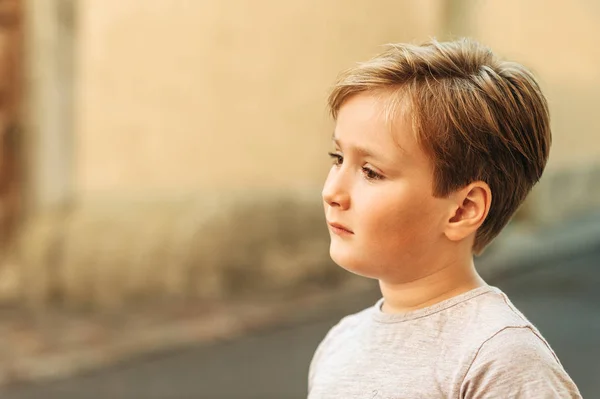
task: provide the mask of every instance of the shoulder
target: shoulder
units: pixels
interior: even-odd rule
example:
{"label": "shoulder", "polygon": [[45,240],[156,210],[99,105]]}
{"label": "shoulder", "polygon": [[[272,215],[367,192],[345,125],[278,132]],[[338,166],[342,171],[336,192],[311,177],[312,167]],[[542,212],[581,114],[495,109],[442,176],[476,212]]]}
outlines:
{"label": "shoulder", "polygon": [[453,322],[452,326],[455,330],[458,324],[461,328],[461,339],[471,352],[471,356],[482,347],[482,345],[497,335],[499,336],[492,340],[492,344],[506,335],[500,333],[511,328],[515,329],[526,328],[533,332],[538,332],[527,318],[517,309],[503,292],[493,287],[490,291],[471,300],[464,304],[453,313]]}
{"label": "shoulder", "polygon": [[369,317],[372,308],[368,308],[356,313],[344,317],[328,331],[324,338],[319,345],[316,352],[322,351],[349,333],[354,332],[356,327]]}
{"label": "shoulder", "polygon": [[552,367],[556,366],[561,367],[558,359],[546,341],[535,331],[529,326],[523,327],[506,327],[496,333],[485,341],[481,346],[474,360],[474,363],[493,363],[496,365],[526,366],[527,364],[542,363]]}
{"label": "shoulder", "polygon": [[527,318],[514,306],[505,293],[498,289],[492,287],[490,291],[485,295],[481,295],[474,300],[471,309],[473,321],[483,326],[488,327],[488,332],[496,332],[508,326],[515,327],[521,327],[532,326]]}
{"label": "shoulder", "polygon": [[335,352],[337,347],[343,346],[343,342],[346,336],[356,330],[356,327],[361,324],[364,320],[368,318],[372,308],[367,308],[357,313],[346,316],[343,318],[329,330],[318,346],[311,360],[309,368],[309,388],[319,365],[323,358],[328,356],[333,352]]}
{"label": "shoulder", "polygon": [[476,354],[469,368],[464,380],[462,389],[464,398],[503,397],[526,398],[558,397],[571,398],[581,398],[577,388],[560,363],[558,359],[548,344],[533,327],[523,326],[521,327],[506,327],[497,332],[483,342]]}
{"label": "shoulder", "polygon": [[334,326],[330,329],[329,334],[334,335],[338,335],[352,329],[363,322],[363,321],[369,317],[372,312],[373,308],[370,307],[363,310],[353,314],[345,316]]}

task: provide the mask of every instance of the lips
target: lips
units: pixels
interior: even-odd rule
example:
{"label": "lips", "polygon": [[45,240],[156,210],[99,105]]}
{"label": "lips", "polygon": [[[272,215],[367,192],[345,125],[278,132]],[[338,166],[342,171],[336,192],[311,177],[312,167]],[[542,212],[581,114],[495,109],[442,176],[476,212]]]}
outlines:
{"label": "lips", "polygon": [[341,224],[333,222],[328,222],[328,225],[337,232],[349,234],[354,234],[353,231]]}

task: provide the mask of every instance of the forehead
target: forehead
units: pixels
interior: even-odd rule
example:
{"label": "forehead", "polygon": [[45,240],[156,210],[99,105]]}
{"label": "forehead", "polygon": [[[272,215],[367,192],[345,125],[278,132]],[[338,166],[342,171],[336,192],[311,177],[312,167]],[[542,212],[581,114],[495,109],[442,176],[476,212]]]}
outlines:
{"label": "forehead", "polygon": [[419,150],[413,134],[413,130],[407,115],[405,101],[393,101],[387,96],[377,93],[365,92],[353,96],[344,102],[338,113],[333,137],[336,143],[359,147],[364,150],[392,152],[397,152],[405,156],[414,155]]}

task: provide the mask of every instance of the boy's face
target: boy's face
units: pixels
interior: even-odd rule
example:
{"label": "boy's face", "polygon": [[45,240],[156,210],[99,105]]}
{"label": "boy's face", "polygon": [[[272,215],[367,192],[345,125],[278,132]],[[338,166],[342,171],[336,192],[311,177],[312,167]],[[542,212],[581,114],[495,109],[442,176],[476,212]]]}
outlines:
{"label": "boy's face", "polygon": [[[398,119],[394,121],[393,133],[385,119],[381,99],[368,92],[356,95],[347,100],[339,111],[334,134],[333,165],[326,180],[323,190],[325,213],[331,237],[330,254],[333,260],[343,268],[363,276],[396,282],[408,281],[427,274],[433,258],[439,258],[444,238],[444,228],[449,220],[449,199],[437,198],[432,196],[433,179],[431,162],[418,146],[409,122]],[[342,230],[331,225],[342,225]]]}

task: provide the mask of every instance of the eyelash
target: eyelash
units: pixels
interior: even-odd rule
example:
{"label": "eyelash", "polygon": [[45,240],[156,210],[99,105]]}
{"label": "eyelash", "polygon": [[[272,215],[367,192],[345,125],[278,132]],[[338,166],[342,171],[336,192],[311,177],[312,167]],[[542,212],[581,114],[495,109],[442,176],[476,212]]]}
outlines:
{"label": "eyelash", "polygon": [[[369,180],[379,180],[383,179],[383,176],[369,168],[365,167],[362,167],[363,174],[364,174],[366,179]],[[340,166],[343,162],[343,156],[339,154],[331,152],[327,154],[332,158],[334,166]]]}

